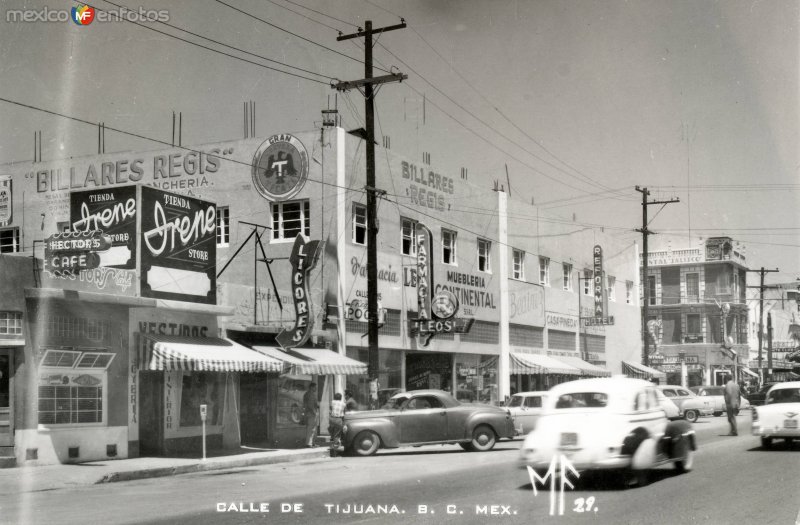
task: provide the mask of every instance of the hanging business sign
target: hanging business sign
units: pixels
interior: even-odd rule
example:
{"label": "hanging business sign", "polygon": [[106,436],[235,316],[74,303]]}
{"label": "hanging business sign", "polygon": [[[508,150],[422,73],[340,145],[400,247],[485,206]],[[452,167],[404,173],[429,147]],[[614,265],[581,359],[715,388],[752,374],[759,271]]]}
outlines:
{"label": "hanging business sign", "polygon": [[12,221],[12,181],[10,176],[2,176],[0,179],[0,226],[6,226]]}
{"label": "hanging business sign", "polygon": [[146,297],[210,304],[216,304],[216,206],[212,203],[186,196],[167,192],[142,185],[140,210],[141,216],[141,296]]}
{"label": "hanging business sign", "polygon": [[111,240],[100,231],[68,232],[70,231],[50,235],[45,242],[44,269],[55,276],[68,276],[75,275],[84,270],[91,270],[100,267],[101,258],[98,252],[107,251],[111,246]]}
{"label": "hanging business sign", "polygon": [[313,323],[308,285],[308,277],[310,272],[316,265],[319,255],[320,241],[306,241],[300,233],[295,240],[290,259],[292,269],[291,274],[291,287],[296,317],[294,327],[290,330],[284,330],[276,336],[276,340],[282,348],[291,348],[300,346],[306,342],[311,334]]}
{"label": "hanging business sign", "polygon": [[254,157],[252,167],[252,180],[257,191],[264,197],[270,200],[283,200],[293,197],[303,186],[308,176],[309,168],[308,155],[304,146],[297,138],[289,134],[278,134],[270,137],[260,146]]}
{"label": "hanging business sign", "polygon": [[74,192],[70,193],[70,230],[78,231],[102,230],[105,235],[109,236],[112,244],[109,250],[102,254],[100,266],[132,270],[136,268],[136,230],[137,206],[136,185],[105,189]]}

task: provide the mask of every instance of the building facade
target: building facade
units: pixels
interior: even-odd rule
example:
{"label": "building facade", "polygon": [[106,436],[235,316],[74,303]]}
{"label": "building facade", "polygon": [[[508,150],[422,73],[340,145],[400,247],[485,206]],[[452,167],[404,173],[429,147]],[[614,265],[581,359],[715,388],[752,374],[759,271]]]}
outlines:
{"label": "building facade", "polygon": [[[761,305],[761,296],[758,288],[751,288],[749,292],[750,316],[751,321],[748,332],[750,348],[749,363],[751,369],[759,374],[763,381],[786,381],[800,379],[800,283],[796,282],[772,284],[765,288],[763,298],[763,312]],[[761,337],[759,338],[759,315],[763,315]],[[759,361],[759,347],[761,351]]]}

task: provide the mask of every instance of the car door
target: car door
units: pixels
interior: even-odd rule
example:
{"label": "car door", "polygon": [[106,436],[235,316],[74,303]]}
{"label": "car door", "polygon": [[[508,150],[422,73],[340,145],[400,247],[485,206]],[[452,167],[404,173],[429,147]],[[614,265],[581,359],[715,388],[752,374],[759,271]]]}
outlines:
{"label": "car door", "polygon": [[531,396],[526,396],[518,409],[516,417],[516,426],[521,429],[521,433],[525,434],[530,432],[535,428],[536,422],[541,414],[542,408],[542,395],[533,395]]}
{"label": "car door", "polygon": [[405,443],[415,443],[441,441],[447,440],[448,417],[446,409],[439,399],[431,395],[421,395],[410,398],[401,410],[397,417],[400,433],[400,442]]}

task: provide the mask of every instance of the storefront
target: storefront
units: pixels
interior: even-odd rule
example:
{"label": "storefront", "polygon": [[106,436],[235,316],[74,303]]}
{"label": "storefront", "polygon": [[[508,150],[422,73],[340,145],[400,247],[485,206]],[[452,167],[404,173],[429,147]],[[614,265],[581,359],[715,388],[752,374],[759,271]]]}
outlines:
{"label": "storefront", "polygon": [[623,373],[627,376],[633,378],[642,379],[662,384],[666,384],[666,373],[642,364],[628,361],[623,361],[622,364]]}

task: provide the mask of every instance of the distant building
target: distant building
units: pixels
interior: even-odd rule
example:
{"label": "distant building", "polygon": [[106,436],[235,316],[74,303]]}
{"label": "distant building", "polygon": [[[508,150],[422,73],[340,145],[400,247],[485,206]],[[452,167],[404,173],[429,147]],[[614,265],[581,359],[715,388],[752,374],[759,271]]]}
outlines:
{"label": "distant building", "polygon": [[652,251],[648,255],[648,271],[643,284],[648,290],[648,318],[646,322],[649,340],[650,365],[665,372],[669,384],[682,384],[681,361],[685,362],[687,371],[686,386],[723,384],[725,375],[737,369],[748,378],[748,312],[746,288],[747,269],[745,255],[741,246],[729,237],[708,238],[700,248]]}
{"label": "distant building", "polygon": [[[759,333],[760,293],[757,288],[751,288],[748,293],[750,309],[750,325],[748,330],[750,350],[749,360],[750,368],[756,371],[760,369],[765,381],[783,381],[800,379],[800,281],[785,283],[771,284],[764,290],[763,319],[763,329],[761,341],[761,359],[759,363]],[[771,340],[768,328],[770,319],[772,327]]]}

